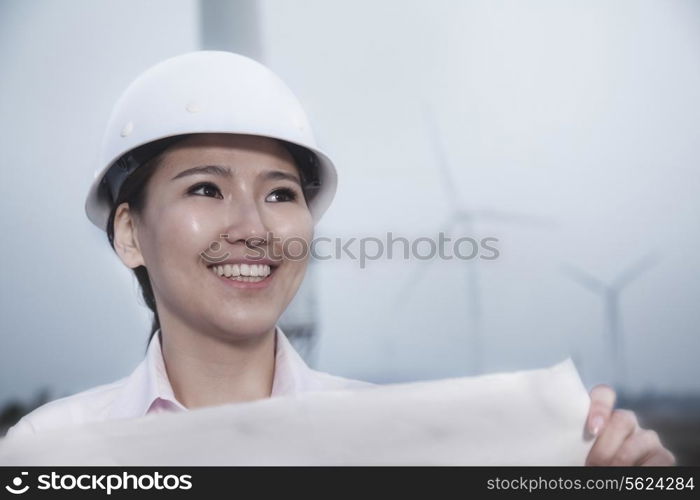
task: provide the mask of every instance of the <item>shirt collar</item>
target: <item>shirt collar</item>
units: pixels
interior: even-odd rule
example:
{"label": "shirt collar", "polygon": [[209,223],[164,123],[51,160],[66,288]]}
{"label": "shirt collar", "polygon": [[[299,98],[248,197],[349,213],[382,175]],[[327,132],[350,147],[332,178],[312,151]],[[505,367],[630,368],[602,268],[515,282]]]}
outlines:
{"label": "shirt collar", "polygon": [[[168,378],[162,353],[160,329],[151,337],[145,358],[127,379],[125,384],[113,404],[110,413],[113,418],[132,418],[144,416],[156,406],[164,405],[175,411],[188,411],[176,398]],[[313,388],[314,382],[312,371],[296,351],[281,329],[276,326],[275,335],[275,365],[271,397],[293,395]]]}

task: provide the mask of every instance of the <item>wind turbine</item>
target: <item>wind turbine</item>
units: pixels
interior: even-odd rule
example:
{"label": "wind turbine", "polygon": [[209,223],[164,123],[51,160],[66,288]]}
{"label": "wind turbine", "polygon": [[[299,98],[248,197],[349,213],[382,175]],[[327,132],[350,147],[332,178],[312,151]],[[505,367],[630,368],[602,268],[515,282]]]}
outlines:
{"label": "wind turbine", "polygon": [[[436,123],[430,110],[424,106],[424,118],[432,144],[439,173],[449,205],[449,213],[441,229],[446,235],[460,228],[460,233],[469,236],[475,236],[475,225],[480,221],[493,221],[507,224],[526,225],[550,229],[557,226],[549,218],[533,216],[491,209],[466,208],[461,200],[444,145]],[[472,336],[472,358],[475,375],[482,372],[483,345],[482,322],[482,305],[480,279],[477,266],[470,260],[466,260],[466,283],[469,308],[469,318]],[[398,302],[403,303],[426,273],[428,262],[425,262],[411,277],[404,286],[404,293],[399,295]]]}
{"label": "wind turbine", "polygon": [[622,384],[626,375],[626,362],[624,354],[623,331],[621,323],[620,296],[626,287],[655,265],[660,259],[657,253],[651,253],[631,265],[621,272],[611,282],[606,283],[583,270],[570,264],[562,264],[562,271],[578,284],[603,298],[606,336],[610,345],[613,363],[614,385]]}

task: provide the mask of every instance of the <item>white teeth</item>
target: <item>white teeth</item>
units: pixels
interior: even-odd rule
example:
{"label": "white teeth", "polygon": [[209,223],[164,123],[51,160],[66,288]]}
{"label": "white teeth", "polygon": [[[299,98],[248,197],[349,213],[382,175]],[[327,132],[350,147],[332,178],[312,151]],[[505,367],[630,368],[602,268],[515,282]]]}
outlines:
{"label": "white teeth", "polygon": [[261,281],[271,274],[271,268],[269,265],[229,264],[217,265],[211,266],[212,271],[219,276],[224,276],[238,281],[253,282]]}

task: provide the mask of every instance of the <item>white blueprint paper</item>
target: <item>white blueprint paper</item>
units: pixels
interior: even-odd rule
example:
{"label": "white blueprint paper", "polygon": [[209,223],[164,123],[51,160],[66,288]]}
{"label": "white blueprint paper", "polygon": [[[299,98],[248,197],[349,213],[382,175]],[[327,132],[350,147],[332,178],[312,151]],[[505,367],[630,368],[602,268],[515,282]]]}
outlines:
{"label": "white blueprint paper", "polygon": [[177,414],[158,414],[136,419],[114,420],[0,440],[0,465],[417,465],[583,465],[593,441],[583,436],[590,399],[570,359],[546,369],[372,387],[351,391],[310,392],[296,397],[279,397],[253,402],[200,409]]}

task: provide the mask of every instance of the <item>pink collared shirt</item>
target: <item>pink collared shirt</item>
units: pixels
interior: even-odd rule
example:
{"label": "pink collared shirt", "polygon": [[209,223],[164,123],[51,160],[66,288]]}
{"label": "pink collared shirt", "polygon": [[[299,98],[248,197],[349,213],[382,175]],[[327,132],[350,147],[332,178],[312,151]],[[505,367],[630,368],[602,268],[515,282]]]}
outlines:
{"label": "pink collared shirt", "polygon": [[[7,436],[13,436],[38,433],[47,430],[93,422],[114,419],[135,418],[155,413],[189,411],[176,399],[167,375],[161,349],[160,334],[159,330],[150,341],[145,358],[130,375],[110,384],[101,385],[79,393],[52,401],[34,410],[8,430]],[[276,327],[275,366],[271,397],[288,396],[310,391],[356,389],[375,385],[370,383],[336,376],[311,369],[297,353],[281,329]]]}

